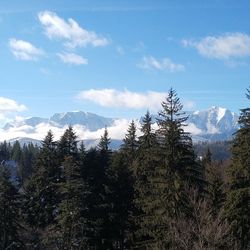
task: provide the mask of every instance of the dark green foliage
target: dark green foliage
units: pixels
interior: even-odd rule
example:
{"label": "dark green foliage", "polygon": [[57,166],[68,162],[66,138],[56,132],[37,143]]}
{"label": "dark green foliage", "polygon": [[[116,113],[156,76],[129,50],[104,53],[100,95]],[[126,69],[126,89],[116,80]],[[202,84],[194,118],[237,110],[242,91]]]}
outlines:
{"label": "dark green foliage", "polygon": [[25,207],[26,211],[27,221],[30,225],[41,227],[43,228],[49,225],[54,221],[56,214],[56,210],[58,206],[58,184],[61,178],[61,171],[59,167],[56,148],[56,144],[53,140],[53,135],[50,130],[42,143],[42,147],[38,156],[35,166],[36,171],[29,181],[25,187],[26,195],[26,203]]}
{"label": "dark green foliage", "polygon": [[208,198],[208,204],[210,208],[214,215],[218,214],[220,211],[224,203],[225,199],[225,180],[224,175],[225,167],[219,162],[217,162],[209,160],[210,156],[210,152],[207,157],[204,158],[203,165],[205,169],[206,189],[206,194]]}
{"label": "dark green foliage", "polygon": [[19,163],[21,159],[22,151],[21,146],[19,142],[20,141],[16,141],[13,146],[11,152],[11,159],[12,159]]}
{"label": "dark green foliage", "polygon": [[103,135],[100,140],[97,150],[93,149],[89,150],[85,155],[84,160],[84,165],[83,172],[84,180],[88,183],[89,189],[88,198],[87,196],[88,204],[88,225],[89,229],[88,236],[88,243],[89,247],[100,249],[108,249],[112,247],[112,238],[114,237],[111,232],[112,230],[111,213],[112,205],[111,201],[112,193],[109,175],[109,171],[111,159],[111,150],[109,149],[110,139],[106,128]]}
{"label": "dark green foliage", "polygon": [[36,147],[31,143],[30,143],[27,145],[25,144],[22,149],[22,152],[19,164],[19,173],[20,181],[22,184],[33,174],[34,170],[34,165],[39,149]]}
{"label": "dark green foliage", "polygon": [[[250,108],[241,109],[241,113],[239,123],[241,127],[237,132],[235,138],[233,142],[232,151],[232,163],[229,170],[229,181],[230,189],[227,195],[227,200],[225,206],[225,212],[228,219],[232,226],[232,231],[239,248],[242,249],[249,249],[250,245]],[[250,89],[247,89],[247,96],[250,100]]]}
{"label": "dark green foliage", "polygon": [[20,217],[19,216],[19,210],[17,200],[17,192],[15,188],[11,183],[9,179],[10,177],[8,172],[4,165],[1,165],[0,168],[0,249],[23,249],[23,245],[20,238],[18,231],[20,229],[19,222]]}
{"label": "dark green foliage", "polygon": [[[188,205],[188,197],[185,186],[192,185],[201,189],[203,181],[202,176],[201,166],[196,162],[190,135],[184,132],[185,121],[188,119],[182,111],[182,106],[175,92],[171,88],[165,102],[162,102],[162,109],[157,120],[159,128],[157,132],[157,140],[156,142],[154,134],[150,133],[150,116],[147,114],[144,120],[143,129],[144,136],[140,139],[145,142],[140,145],[147,148],[148,152],[143,148],[141,155],[142,159],[138,161],[138,174],[141,180],[137,181],[138,186],[137,189],[139,194],[145,197],[144,201],[140,201],[141,205],[141,213],[138,220],[140,225],[139,234],[143,235],[139,247],[151,249],[166,249],[170,247],[169,228],[171,219],[176,218],[182,213],[187,214],[191,212]],[[150,135],[151,145],[147,142]],[[157,141],[160,144],[157,146]]]}
{"label": "dark green foliage", "polygon": [[64,133],[59,142],[58,147],[59,154],[59,158],[62,162],[64,159],[64,157],[71,156],[75,158],[75,160],[78,156],[78,152],[77,143],[76,139],[77,137],[74,132],[72,126],[69,126]]}
{"label": "dark green foliage", "polygon": [[197,187],[202,185],[201,166],[199,166],[195,160],[195,156],[193,148],[192,140],[189,134],[184,131],[185,123],[188,118],[182,110],[183,107],[175,91],[171,89],[170,90],[165,102],[162,102],[162,110],[159,114],[158,125],[159,127],[158,134],[162,142],[162,149],[163,157],[169,171],[175,175],[177,174],[182,180],[186,180],[190,184],[196,185]]}
{"label": "dark green foliage", "polygon": [[55,241],[57,246],[60,246],[60,249],[86,249],[88,239],[87,235],[88,231],[87,207],[88,187],[82,178],[80,172],[80,167],[78,163],[74,159],[72,156],[67,156],[62,164],[63,168],[64,179],[65,181],[61,185],[60,191],[62,198],[62,200],[59,206],[58,228],[60,235],[56,235]]}
{"label": "dark green foliage", "polygon": [[135,159],[137,150],[138,148],[138,142],[136,132],[136,126],[134,121],[132,119],[132,121],[130,124],[124,139],[123,138],[123,142],[122,149],[128,160],[128,163],[131,164],[132,164]]}
{"label": "dark green foliage", "polygon": [[128,166],[127,158],[123,151],[121,152],[116,152],[113,154],[110,173],[110,179],[112,194],[111,192],[112,207],[110,215],[111,223],[112,223],[111,232],[113,236],[113,242],[114,249],[128,249],[131,244],[129,238],[131,238],[132,227],[131,218],[131,214],[133,210],[133,196],[134,192],[133,181],[133,175],[131,170]]}
{"label": "dark green foliage", "polygon": [[98,149],[102,152],[108,152],[109,150],[109,145],[111,141],[112,140],[108,137],[108,133],[107,128],[105,128],[103,136],[102,135],[100,141],[98,145]]}
{"label": "dark green foliage", "polygon": [[136,210],[133,216],[135,225],[134,242],[134,248],[146,248],[152,240],[154,239],[150,237],[150,233],[151,225],[153,225],[152,217],[154,216],[152,209],[152,202],[155,198],[156,193],[155,192],[156,188],[154,185],[155,169],[159,163],[159,158],[157,157],[159,154],[159,145],[157,141],[156,136],[152,128],[152,119],[148,111],[142,121],[142,125],[141,130],[142,134],[139,138],[139,145],[136,163],[135,164],[135,183],[134,187],[135,191],[134,198],[134,202]]}
{"label": "dark green foliage", "polygon": [[211,142],[207,141],[209,142],[198,142],[194,143],[194,149],[197,156],[204,156],[207,152],[208,147],[211,152],[212,156],[212,160],[222,161],[229,160],[231,157],[230,146],[231,148],[231,142],[229,141],[221,141]]}
{"label": "dark green foliage", "polygon": [[0,162],[2,162],[4,160],[9,160],[10,158],[11,151],[11,147],[10,144],[8,144],[5,140],[4,142],[0,144]]}

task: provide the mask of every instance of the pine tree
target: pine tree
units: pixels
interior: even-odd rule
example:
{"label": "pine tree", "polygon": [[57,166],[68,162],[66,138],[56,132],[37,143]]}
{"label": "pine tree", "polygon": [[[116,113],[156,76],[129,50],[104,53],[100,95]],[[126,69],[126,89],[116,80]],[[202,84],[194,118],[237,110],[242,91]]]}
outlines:
{"label": "pine tree", "polygon": [[112,155],[112,151],[109,149],[110,139],[108,133],[107,128],[105,128],[103,136],[101,136],[100,141],[96,149],[92,149],[87,152],[85,158],[85,164],[88,168],[84,170],[84,179],[88,182],[89,188],[89,194],[88,198],[89,204],[89,212],[88,216],[89,222],[89,227],[91,228],[91,232],[89,234],[89,244],[92,248],[103,249],[111,249],[113,242],[111,215],[112,203],[112,192],[110,184],[110,164]]}
{"label": "pine tree", "polygon": [[103,136],[102,135],[99,143],[98,146],[99,151],[104,152],[110,152],[109,147],[109,143],[110,145],[111,140],[108,135],[108,131],[107,128],[105,128]]}
{"label": "pine tree", "polygon": [[87,167],[85,171],[86,174],[85,177],[89,187],[88,204],[88,216],[89,234],[88,232],[89,239],[88,243],[90,248],[97,249],[102,249],[103,244],[105,240],[103,233],[104,222],[106,218],[105,217],[104,212],[106,208],[106,204],[105,197],[106,197],[105,190],[105,173],[104,166],[101,161],[100,153],[97,149],[93,148],[87,152],[85,159],[85,163]]}
{"label": "pine tree", "polygon": [[[250,203],[249,205],[250,197],[250,108],[246,108],[241,110],[241,114],[239,120],[240,128],[237,132],[234,139],[232,149],[232,163],[229,170],[229,182],[230,188],[227,197],[226,201],[225,208],[226,217],[231,224],[232,228],[232,233],[239,249],[250,249]],[[247,98],[250,99],[250,89],[247,89]]]}
{"label": "pine tree", "polygon": [[13,146],[12,148],[11,155],[11,159],[15,160],[17,163],[20,163],[22,151],[21,148],[19,141],[16,141]]}
{"label": "pine tree", "polygon": [[32,144],[34,143],[29,143],[27,146],[25,143],[22,149],[22,152],[19,165],[19,175],[21,183],[22,184],[24,184],[27,179],[34,173],[34,165],[39,149]]}
{"label": "pine tree", "polygon": [[136,132],[136,126],[134,120],[132,120],[132,122],[130,124],[126,134],[125,135],[125,139],[124,137],[123,142],[122,149],[127,158],[128,163],[129,163],[131,166],[134,160],[135,160],[136,154],[138,147],[138,142]]}
{"label": "pine tree", "polygon": [[29,181],[25,186],[26,196],[25,213],[27,217],[26,219],[29,225],[44,228],[54,222],[56,216],[56,212],[58,208],[59,197],[58,196],[58,183],[60,183],[60,170],[58,162],[56,144],[53,140],[53,135],[50,130],[42,142],[42,147],[38,156],[35,166],[36,171]]}
{"label": "pine tree", "polygon": [[152,217],[151,202],[155,198],[154,177],[155,169],[159,161],[158,157],[158,153],[159,145],[157,141],[156,136],[152,129],[152,118],[148,111],[142,121],[142,125],[141,130],[142,134],[139,138],[139,145],[137,157],[136,162],[135,181],[134,190],[135,188],[134,201],[136,209],[134,213],[135,232],[134,235],[134,248],[139,249],[145,249],[149,245],[151,241],[154,241],[152,237],[150,237],[150,232],[152,224]]}
{"label": "pine tree", "polygon": [[69,126],[66,130],[63,135],[60,139],[59,144],[58,142],[59,159],[61,159],[61,161],[64,161],[64,158],[68,156],[71,156],[76,159],[78,156],[78,152],[77,141],[76,139],[77,137],[74,132],[72,126]]}
{"label": "pine tree", "polygon": [[65,181],[61,186],[61,190],[62,200],[59,207],[60,214],[58,220],[58,226],[60,234],[55,241],[57,242],[57,246],[60,246],[60,249],[86,249],[88,241],[88,220],[87,216],[88,206],[87,207],[88,187],[84,181],[81,176],[80,167],[77,161],[71,156],[67,156],[62,164],[64,173]]}
{"label": "pine tree", "polygon": [[13,185],[10,181],[10,176],[8,171],[3,164],[0,167],[0,249],[12,249],[10,250],[19,249],[24,249],[23,243],[21,242],[20,237],[18,231],[20,229],[19,222],[19,209],[17,203],[17,191]]}
{"label": "pine tree", "polygon": [[0,162],[7,160],[11,159],[10,158],[11,150],[10,144],[5,141],[4,142],[0,144]]}
{"label": "pine tree", "polygon": [[131,227],[131,214],[133,210],[133,199],[134,191],[133,182],[134,180],[132,172],[128,165],[127,158],[122,149],[121,151],[113,153],[111,165],[111,186],[113,191],[112,194],[112,224],[113,244],[113,248],[122,250],[131,248],[131,243],[130,238],[133,231]]}
{"label": "pine tree", "polygon": [[208,148],[206,153],[203,159],[202,160],[202,164],[204,171],[204,177],[206,181],[207,201],[214,216],[218,215],[225,201],[224,180],[223,172],[224,172],[223,164],[215,161],[212,161],[212,154],[209,148]]}
{"label": "pine tree", "polygon": [[184,131],[185,123],[188,118],[182,110],[183,106],[177,96],[176,92],[172,89],[170,89],[168,96],[165,101],[162,102],[162,111],[159,112],[159,117],[157,120],[159,128],[158,131],[159,138],[160,138],[163,151],[163,158],[165,158],[165,163],[168,167],[170,172],[172,172],[176,177],[186,181],[190,184],[192,184],[199,188],[202,184],[202,175],[201,166],[199,166],[195,160],[195,156],[193,148],[192,140],[189,133]]}
{"label": "pine tree", "polygon": [[160,144],[159,149],[159,154],[157,154],[157,163],[155,166],[151,182],[153,185],[150,192],[152,193],[146,211],[148,215],[151,215],[151,220],[146,220],[149,223],[147,233],[150,239],[147,244],[147,248],[152,249],[166,249],[170,248],[171,239],[169,237],[169,223],[171,219],[176,218],[182,213],[191,213],[188,209],[186,186],[191,185],[200,186],[201,178],[201,167],[196,162],[191,139],[188,133],[184,132],[185,121],[188,119],[182,111],[182,106],[178,97],[175,91],[171,88],[165,101],[162,102],[162,111],[159,112],[159,118],[157,118],[158,127],[157,134],[157,139]]}
{"label": "pine tree", "polygon": [[[81,159],[82,155],[79,155],[77,147],[77,137],[72,127],[68,127],[59,142],[59,153],[61,165],[62,178],[59,184],[60,194],[59,214],[57,218],[57,229],[55,234],[50,241],[54,243],[59,249],[86,249],[86,245],[88,240],[88,220],[87,216],[88,204],[87,199],[89,190],[87,182],[83,179],[81,169]],[[84,150],[84,145],[82,145],[82,150]]]}
{"label": "pine tree", "polygon": [[102,166],[103,174],[103,190],[100,190],[102,197],[102,202],[103,204],[101,206],[103,211],[102,212],[103,221],[102,230],[102,248],[107,249],[112,249],[113,247],[114,236],[113,225],[113,219],[112,221],[113,213],[113,200],[112,202],[113,195],[115,190],[112,189],[111,178],[111,169],[110,171],[111,164],[112,152],[109,147],[111,140],[109,137],[107,128],[105,128],[104,133],[100,140],[98,147],[100,157],[100,161]]}

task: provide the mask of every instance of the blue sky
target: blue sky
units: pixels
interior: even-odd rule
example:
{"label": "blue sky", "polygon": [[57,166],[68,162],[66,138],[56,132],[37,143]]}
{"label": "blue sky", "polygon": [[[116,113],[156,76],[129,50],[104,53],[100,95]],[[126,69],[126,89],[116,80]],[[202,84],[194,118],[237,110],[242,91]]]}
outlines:
{"label": "blue sky", "polygon": [[197,110],[206,109],[212,106],[222,106],[236,112],[250,104],[245,97],[245,90],[250,84],[250,21],[249,17],[250,1],[224,0],[198,1],[146,1],[104,1],[26,0],[0,0],[0,88],[0,119],[2,123],[16,116],[35,116],[48,117],[57,112],[80,110],[87,111],[110,117],[137,117],[145,113],[148,108],[154,112],[159,109],[159,105],[171,86],[177,91],[186,110]]}

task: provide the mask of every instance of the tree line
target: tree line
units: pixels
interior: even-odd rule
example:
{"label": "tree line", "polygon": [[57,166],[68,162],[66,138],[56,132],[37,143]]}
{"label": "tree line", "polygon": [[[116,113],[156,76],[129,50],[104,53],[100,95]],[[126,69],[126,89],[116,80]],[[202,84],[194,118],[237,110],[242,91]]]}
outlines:
{"label": "tree line", "polygon": [[[70,125],[58,141],[54,141],[53,134],[50,130],[39,147],[28,145],[23,148],[17,143],[9,150],[2,150],[9,145],[1,146],[0,152],[11,152],[11,156],[6,154],[4,159],[13,158],[21,165],[18,182],[11,181],[9,172],[3,161],[0,170],[0,249],[56,249],[64,250],[83,249],[92,250],[136,249],[140,250],[185,249],[249,249],[250,213],[249,205],[250,185],[250,108],[242,109],[239,121],[241,127],[235,135],[231,148],[232,158],[226,162],[213,160],[209,147],[202,159],[196,157],[190,134],[185,132],[185,124],[187,117],[182,110],[183,107],[175,91],[171,89],[162,104],[162,108],[157,119],[158,129],[152,129],[152,118],[149,112],[145,114],[140,129],[131,121],[121,147],[117,152],[110,149],[110,137],[106,128],[97,147],[86,150],[82,142],[79,147],[76,134]],[[250,91],[247,89],[247,98],[250,99]],[[137,136],[138,129],[141,135]]]}

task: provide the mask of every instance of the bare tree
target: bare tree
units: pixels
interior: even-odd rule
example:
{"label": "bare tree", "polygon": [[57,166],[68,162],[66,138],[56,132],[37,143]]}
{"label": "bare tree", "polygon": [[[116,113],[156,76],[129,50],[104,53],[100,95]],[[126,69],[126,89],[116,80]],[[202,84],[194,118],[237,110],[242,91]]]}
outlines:
{"label": "bare tree", "polygon": [[182,216],[176,220],[173,220],[170,224],[170,235],[172,243],[172,249],[189,250],[189,249],[198,250],[207,249],[211,250],[222,249],[233,249],[232,245],[232,241],[230,237],[230,227],[228,223],[224,219],[221,211],[216,215],[213,214],[212,210],[209,206],[207,200],[199,198],[195,189],[190,191],[189,201],[191,208],[192,213],[190,217]]}

